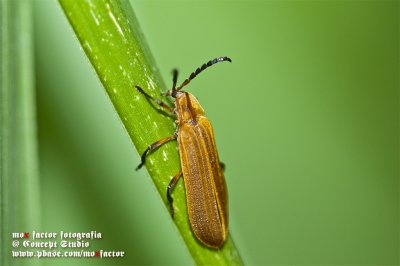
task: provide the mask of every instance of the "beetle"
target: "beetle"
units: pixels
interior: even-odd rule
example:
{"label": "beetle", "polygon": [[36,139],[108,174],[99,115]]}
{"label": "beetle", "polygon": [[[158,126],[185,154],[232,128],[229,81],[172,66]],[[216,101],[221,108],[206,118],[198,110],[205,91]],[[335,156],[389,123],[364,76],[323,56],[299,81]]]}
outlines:
{"label": "beetle", "polygon": [[173,87],[163,95],[175,98],[174,103],[175,107],[174,109],[162,101],[151,96],[144,91],[140,86],[136,85],[135,88],[147,98],[152,100],[168,112],[175,114],[176,118],[177,129],[174,135],[164,138],[148,146],[141,156],[141,162],[136,169],[140,169],[145,163],[146,157],[149,152],[172,140],[177,140],[181,165],[181,169],[171,180],[167,188],[167,196],[170,206],[171,215],[174,215],[171,193],[180,177],[183,175],[186,194],[187,208],[189,216],[189,220],[192,230],[199,241],[209,247],[217,249],[221,248],[226,239],[228,232],[228,203],[227,190],[222,167],[223,163],[220,163],[216,147],[212,125],[209,120],[205,117],[205,113],[198,101],[191,93],[181,90],[202,71],[216,63],[225,61],[232,62],[233,61],[226,56],[213,59],[198,68],[177,88],[178,71],[173,69]]}

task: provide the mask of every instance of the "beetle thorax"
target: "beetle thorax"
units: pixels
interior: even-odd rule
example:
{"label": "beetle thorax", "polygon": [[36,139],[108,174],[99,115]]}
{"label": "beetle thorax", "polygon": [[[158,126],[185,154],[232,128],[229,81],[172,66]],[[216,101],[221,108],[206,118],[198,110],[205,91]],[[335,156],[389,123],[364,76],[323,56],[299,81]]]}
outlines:
{"label": "beetle thorax", "polygon": [[205,113],[204,110],[194,96],[186,92],[178,92],[176,96],[175,107],[176,105],[176,112],[177,118],[179,123],[193,123],[191,124],[197,123],[198,116],[204,116]]}

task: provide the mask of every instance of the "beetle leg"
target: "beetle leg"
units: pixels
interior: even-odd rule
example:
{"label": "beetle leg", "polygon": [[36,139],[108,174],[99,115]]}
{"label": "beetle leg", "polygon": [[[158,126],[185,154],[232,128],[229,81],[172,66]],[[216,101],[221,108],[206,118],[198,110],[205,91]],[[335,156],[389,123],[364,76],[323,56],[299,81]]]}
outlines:
{"label": "beetle leg", "polygon": [[174,113],[174,109],[172,108],[164,102],[158,99],[151,96],[144,91],[140,86],[136,85],[135,84],[135,88],[141,93],[146,96],[146,98],[150,99],[157,103],[160,106],[168,112],[173,113]]}
{"label": "beetle leg", "polygon": [[149,152],[153,150],[158,148],[159,147],[169,141],[177,139],[177,135],[175,134],[172,136],[171,136],[161,139],[158,141],[148,146],[146,150],[143,153],[141,157],[141,163],[137,166],[136,170],[139,170],[145,163],[146,157],[148,153]]}
{"label": "beetle leg", "polygon": [[173,202],[173,198],[171,197],[171,193],[179,179],[182,175],[182,170],[180,170],[171,180],[167,188],[167,198],[169,202],[170,207],[170,211],[172,218],[174,215]]}
{"label": "beetle leg", "polygon": [[219,162],[220,167],[223,172],[225,172],[226,168],[226,167],[225,163],[221,162]]}

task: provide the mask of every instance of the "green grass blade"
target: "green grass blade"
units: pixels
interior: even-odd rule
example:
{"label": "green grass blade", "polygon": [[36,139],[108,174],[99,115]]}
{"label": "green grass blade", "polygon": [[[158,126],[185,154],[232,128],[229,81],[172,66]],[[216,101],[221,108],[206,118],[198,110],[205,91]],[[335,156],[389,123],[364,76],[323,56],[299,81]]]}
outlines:
{"label": "green grass blade", "polygon": [[18,0],[14,1],[0,1],[1,56],[0,83],[0,157],[1,225],[1,250],[0,257],[3,265],[24,264],[38,263],[36,259],[17,260],[11,258],[11,232],[27,232],[38,228],[40,215],[39,202],[38,161],[37,149],[34,82],[33,69],[33,54],[31,4],[30,0]]}
{"label": "green grass blade", "polygon": [[[162,82],[159,74],[130,5],[128,1],[110,0],[95,1],[85,0],[79,1],[59,0],[62,7],[80,42],[101,81],[132,141],[139,153],[143,152],[147,146],[155,141],[173,134],[175,130],[172,118],[166,116],[134,89],[134,85],[141,85],[149,94],[160,98],[160,88],[166,88]],[[181,179],[173,193],[176,214],[174,221],[196,264],[217,265],[240,265],[242,262],[230,236],[221,251],[214,251],[199,244],[193,235],[188,222],[183,184]],[[168,143],[149,156],[146,165],[148,171],[159,193],[167,207],[166,188],[173,175],[177,173],[180,168],[179,159],[175,143]]]}

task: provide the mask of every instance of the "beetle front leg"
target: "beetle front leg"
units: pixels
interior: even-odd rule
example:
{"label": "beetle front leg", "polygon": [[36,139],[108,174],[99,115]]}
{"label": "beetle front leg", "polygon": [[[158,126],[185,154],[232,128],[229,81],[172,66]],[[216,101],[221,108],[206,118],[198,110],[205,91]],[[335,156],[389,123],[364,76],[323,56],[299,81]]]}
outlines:
{"label": "beetle front leg", "polygon": [[173,200],[172,196],[171,198],[171,193],[179,179],[182,175],[182,170],[180,170],[171,180],[167,188],[167,198],[169,202],[170,208],[170,212],[172,217],[174,217]]}
{"label": "beetle front leg", "polygon": [[136,170],[139,170],[145,163],[146,157],[149,152],[156,149],[167,142],[172,140],[176,140],[177,139],[177,135],[175,134],[172,136],[170,136],[162,139],[148,146],[148,147],[143,153],[141,157],[141,163],[137,166]]}
{"label": "beetle front leg", "polygon": [[151,96],[143,90],[140,86],[136,85],[135,84],[135,88],[147,98],[152,100],[158,104],[161,107],[165,110],[170,113],[174,113],[174,109],[169,106],[169,105],[158,99]]}

